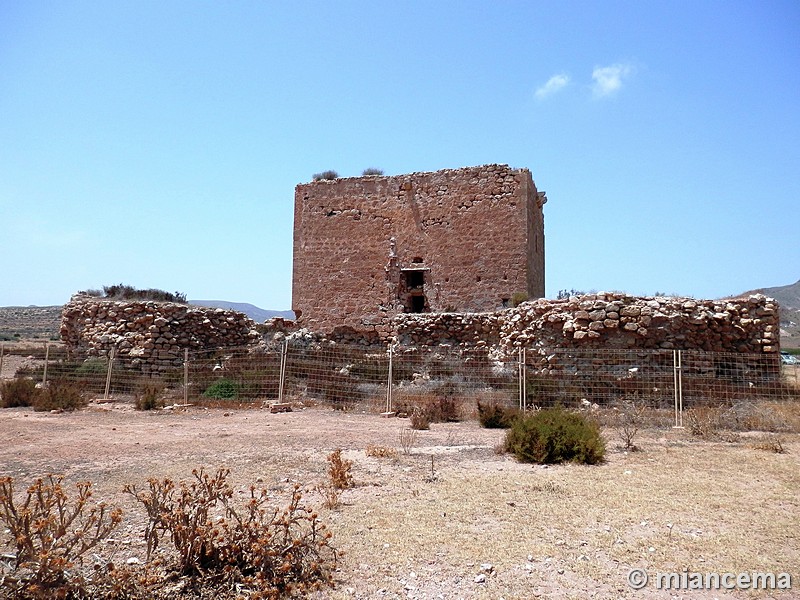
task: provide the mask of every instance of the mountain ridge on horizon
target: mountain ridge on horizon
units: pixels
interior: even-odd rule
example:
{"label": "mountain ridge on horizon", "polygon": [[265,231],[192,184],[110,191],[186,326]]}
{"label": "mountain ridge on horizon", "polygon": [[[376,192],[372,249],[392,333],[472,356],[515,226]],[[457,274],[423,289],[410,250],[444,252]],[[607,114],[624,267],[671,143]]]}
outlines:
{"label": "mountain ridge on horizon", "polygon": [[289,319],[294,319],[294,312],[290,310],[281,311],[277,310],[263,309],[250,303],[235,302],[216,300],[188,300],[187,303],[191,305],[215,308],[221,308],[235,310],[243,313],[253,320],[260,323],[270,318],[279,317]]}

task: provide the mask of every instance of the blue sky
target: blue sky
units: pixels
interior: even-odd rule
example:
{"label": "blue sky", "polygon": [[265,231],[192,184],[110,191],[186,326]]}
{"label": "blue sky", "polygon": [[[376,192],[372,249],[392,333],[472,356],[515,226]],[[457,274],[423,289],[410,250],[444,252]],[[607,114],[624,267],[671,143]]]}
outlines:
{"label": "blue sky", "polygon": [[351,177],[372,166],[393,174],[493,163],[529,168],[549,200],[545,208],[547,296],[566,288],[620,290],[635,294],[675,293],[714,298],[762,287],[790,284],[800,276],[800,2],[788,1],[660,2],[223,2],[177,1],[51,2],[0,0],[0,305],[61,304],[76,290],[118,283],[184,292],[191,298],[248,302],[270,309],[290,308],[294,186],[326,168]]}

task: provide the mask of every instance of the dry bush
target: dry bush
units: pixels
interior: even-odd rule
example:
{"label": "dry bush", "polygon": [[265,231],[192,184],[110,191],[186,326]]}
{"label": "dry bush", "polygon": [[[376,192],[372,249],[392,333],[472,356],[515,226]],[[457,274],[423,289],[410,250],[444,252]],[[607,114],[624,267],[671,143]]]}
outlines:
{"label": "dry bush", "polygon": [[711,439],[717,436],[721,427],[722,417],[724,410],[720,407],[699,406],[686,411],[686,418],[688,422],[690,433],[694,436],[704,439]]}
{"label": "dry bush", "polygon": [[728,409],[723,416],[723,422],[725,427],[739,430],[796,433],[800,432],[800,402],[794,401],[762,401],[760,402],[740,402]]}
{"label": "dry bush", "polygon": [[33,402],[34,411],[66,410],[69,411],[84,407],[87,403],[80,387],[72,383],[61,380],[55,380],[50,382],[44,387],[38,390]]}
{"label": "dry bush", "polygon": [[411,412],[410,417],[410,425],[413,430],[426,430],[430,429],[430,421],[425,411],[419,407],[415,407]]}
{"label": "dry bush", "polygon": [[397,458],[398,454],[397,449],[386,446],[380,445],[373,445],[371,444],[366,447],[365,452],[366,456],[378,458]]}
{"label": "dry bush", "polygon": [[165,389],[162,383],[155,381],[150,381],[143,384],[136,393],[134,405],[137,410],[152,410],[163,406],[163,397]]}
{"label": "dry bush", "polygon": [[336,449],[327,456],[328,468],[328,474],[331,485],[337,489],[346,489],[354,486],[353,478],[351,473],[352,461],[341,458],[342,449]]}
{"label": "dry bush", "polygon": [[177,572],[188,577],[195,595],[210,588],[249,590],[249,598],[274,599],[295,595],[302,597],[324,585],[332,585],[332,572],[336,566],[338,553],[330,544],[331,535],[320,522],[317,514],[302,504],[300,486],[296,484],[287,507],[281,509],[270,506],[268,492],[251,487],[249,497],[242,506],[233,504],[233,490],[227,481],[230,470],[220,468],[214,476],[201,469],[193,471],[194,480],[176,484],[171,480],[149,479],[149,490],[139,490],[134,486],[126,486],[125,490],[145,506],[149,519],[145,532],[149,559],[163,537],[169,537],[177,554]]}
{"label": "dry bush", "polygon": [[619,419],[619,436],[625,450],[636,451],[640,449],[635,445],[634,440],[645,421],[645,408],[633,402],[626,402],[618,413]]}
{"label": "dry bush", "polygon": [[452,395],[444,394],[437,394],[435,397],[427,399],[421,406],[429,422],[435,423],[456,422],[461,420],[459,406],[455,399]]}
{"label": "dry bush", "polygon": [[462,405],[465,401],[463,393],[455,383],[443,383],[435,386],[432,390],[424,391],[401,391],[396,395],[394,408],[397,415],[413,417],[415,413],[422,415],[429,423],[457,422],[462,420]]}
{"label": "dry bush", "polygon": [[14,497],[13,480],[9,477],[0,478],[0,516],[15,550],[12,573],[0,579],[0,590],[8,593],[8,597],[18,599],[77,598],[87,596],[86,581],[74,568],[80,564],[87,553],[104,540],[117,528],[122,519],[121,510],[92,501],[91,482],[76,483],[77,497],[71,500],[63,487],[63,477],[51,474],[42,479],[37,479],[17,501]]}
{"label": "dry bush", "polygon": [[0,383],[0,407],[4,408],[23,407],[32,406],[39,392],[34,381],[28,378],[17,378]]}
{"label": "dry bush", "polygon": [[520,416],[519,408],[506,406],[492,402],[485,404],[478,400],[477,405],[478,419],[482,427],[487,428],[500,428],[505,429],[510,428],[514,419]]}

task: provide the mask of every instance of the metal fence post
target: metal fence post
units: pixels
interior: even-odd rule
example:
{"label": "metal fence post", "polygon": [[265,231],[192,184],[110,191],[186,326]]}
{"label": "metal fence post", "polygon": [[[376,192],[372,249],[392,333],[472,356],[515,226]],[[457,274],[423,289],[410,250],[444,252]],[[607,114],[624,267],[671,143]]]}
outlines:
{"label": "metal fence post", "polygon": [[387,385],[386,408],[385,415],[390,415],[392,411],[393,397],[392,399],[393,361],[393,351],[390,344],[388,347],[388,372]]}
{"label": "metal fence post", "polygon": [[109,396],[112,374],[113,364],[115,356],[115,347],[110,350],[109,358],[106,379],[104,393],[104,400],[108,400]]}
{"label": "metal fence post", "polygon": [[526,352],[524,348],[520,348],[518,354],[518,377],[519,399],[519,409],[523,411],[527,411],[527,400],[526,377]]}
{"label": "metal fence post", "polygon": [[284,340],[282,347],[281,345],[280,363],[279,386],[279,397],[278,402],[282,404],[284,401],[284,392],[285,380],[286,366],[288,351],[288,340]]}
{"label": "metal fence post", "polygon": [[45,342],[45,354],[43,374],[42,383],[42,387],[46,386],[47,380],[47,376],[49,357],[49,343]]}
{"label": "metal fence post", "polygon": [[679,429],[683,429],[682,418],[683,409],[682,398],[682,377],[681,350],[673,350],[673,371],[674,393],[675,424],[672,428]]}
{"label": "metal fence post", "polygon": [[189,372],[189,353],[188,348],[184,348],[184,375],[183,398],[183,403],[188,405],[188,394]]}

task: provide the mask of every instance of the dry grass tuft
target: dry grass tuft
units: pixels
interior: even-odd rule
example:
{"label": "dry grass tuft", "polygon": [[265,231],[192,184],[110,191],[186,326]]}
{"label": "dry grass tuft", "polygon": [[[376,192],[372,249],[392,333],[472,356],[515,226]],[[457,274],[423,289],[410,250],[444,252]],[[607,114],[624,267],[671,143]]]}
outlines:
{"label": "dry grass tuft", "polygon": [[378,458],[391,458],[393,459],[398,457],[398,453],[397,449],[386,446],[369,444],[366,448],[365,451],[366,456]]}
{"label": "dry grass tuft", "polygon": [[787,452],[785,447],[781,438],[773,434],[765,434],[753,440],[749,445],[754,449],[761,450],[778,454],[783,454]]}

